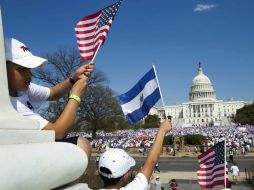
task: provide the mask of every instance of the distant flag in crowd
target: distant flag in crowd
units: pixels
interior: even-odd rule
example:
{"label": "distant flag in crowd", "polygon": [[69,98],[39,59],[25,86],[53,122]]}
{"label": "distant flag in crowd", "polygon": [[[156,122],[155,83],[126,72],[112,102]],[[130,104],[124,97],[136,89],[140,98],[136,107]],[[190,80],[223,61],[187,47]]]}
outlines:
{"label": "distant flag in crowd", "polygon": [[109,30],[112,24],[112,22],[119,8],[122,1],[123,0],[119,0],[118,2],[107,7],[93,14],[87,16],[80,20],[75,27],[76,36],[79,50],[81,56],[84,61],[91,60],[92,60],[95,55],[96,50],[99,48],[100,44],[103,45]]}
{"label": "distant flag in crowd", "polygon": [[128,120],[130,124],[134,124],[138,121],[143,118],[148,114],[150,110],[156,103],[161,97],[157,82],[155,72],[153,67],[152,69],[143,76],[134,87],[124,94],[120,95],[118,98],[120,104],[127,120]]}
{"label": "distant flag in crowd", "polygon": [[[228,184],[228,165],[225,166],[225,152],[224,141],[223,141],[210,148],[205,152],[198,156],[198,160],[200,167],[197,172],[198,181],[200,185],[201,188],[212,188],[215,186],[220,185],[224,185],[225,183],[225,179]],[[226,176],[225,178],[225,172]],[[226,167],[226,172],[225,171]]]}

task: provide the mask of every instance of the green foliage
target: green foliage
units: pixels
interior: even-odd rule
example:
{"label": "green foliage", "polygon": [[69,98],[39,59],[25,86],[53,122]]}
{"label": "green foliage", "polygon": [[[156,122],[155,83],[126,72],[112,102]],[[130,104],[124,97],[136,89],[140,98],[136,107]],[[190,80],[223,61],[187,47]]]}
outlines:
{"label": "green foliage", "polygon": [[145,125],[144,123],[143,128],[155,128],[159,127],[160,123],[160,117],[159,119],[158,115],[148,115],[145,119]]}
{"label": "green foliage", "polygon": [[118,129],[123,122],[123,120],[119,117],[123,117],[123,114],[120,106],[112,90],[108,87],[106,87],[98,85],[99,86],[90,86],[86,91],[85,95],[82,99],[78,113],[78,117],[88,122],[89,126],[91,126],[93,137],[95,137],[97,129],[109,129],[107,130],[114,129]]}
{"label": "green foliage", "polygon": [[244,106],[244,107],[238,110],[237,111],[235,117],[234,116],[233,120],[235,123],[239,123],[243,125],[247,124],[254,125],[254,102],[253,104]]}
{"label": "green foliage", "polygon": [[192,145],[201,145],[203,141],[204,142],[208,141],[207,140],[206,137],[202,135],[197,134],[195,135],[185,135],[184,138],[185,144]]}
{"label": "green foliage", "polygon": [[113,115],[113,116],[105,118],[100,124],[99,128],[97,129],[102,129],[102,130],[110,132],[123,129],[127,129],[131,128],[130,124],[127,121],[123,116]]}
{"label": "green foliage", "polygon": [[141,119],[140,121],[139,121],[135,124],[134,125],[130,125],[130,128],[135,130],[140,129],[144,127],[143,122]]}
{"label": "green foliage", "polygon": [[165,136],[163,141],[163,145],[172,145],[173,143],[173,139],[172,135],[168,136]]}

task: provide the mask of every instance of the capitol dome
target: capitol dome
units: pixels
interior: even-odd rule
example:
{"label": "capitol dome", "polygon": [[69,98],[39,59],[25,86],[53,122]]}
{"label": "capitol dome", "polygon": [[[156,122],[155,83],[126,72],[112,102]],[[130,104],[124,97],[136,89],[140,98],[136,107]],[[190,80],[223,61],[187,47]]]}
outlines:
{"label": "capitol dome", "polygon": [[203,84],[211,84],[211,82],[209,78],[205,75],[203,74],[202,69],[203,68],[199,68],[198,75],[195,77],[194,78],[192,82],[192,85]]}
{"label": "capitol dome", "polygon": [[212,100],[216,100],[216,96],[215,91],[212,84],[210,80],[203,72],[201,65],[201,63],[199,63],[198,74],[199,75],[195,76],[192,82],[191,91],[189,94],[189,100],[191,101],[195,101]]}

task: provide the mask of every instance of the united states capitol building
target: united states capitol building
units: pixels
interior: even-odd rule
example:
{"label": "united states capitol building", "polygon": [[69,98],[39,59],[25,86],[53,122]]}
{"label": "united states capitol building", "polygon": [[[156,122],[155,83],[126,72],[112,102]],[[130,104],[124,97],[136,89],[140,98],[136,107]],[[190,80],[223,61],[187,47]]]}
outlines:
{"label": "united states capitol building", "polygon": [[[251,102],[239,101],[231,100],[225,101],[216,99],[216,92],[209,78],[204,74],[200,63],[199,62],[198,74],[193,79],[189,95],[189,101],[181,104],[175,105],[171,105],[165,106],[166,113],[172,117],[173,127],[179,127],[202,126],[227,126],[233,124],[231,120],[232,116],[236,115],[236,111],[244,106],[253,103]],[[162,119],[164,115],[164,107],[153,107],[150,111],[150,115],[156,114]]]}

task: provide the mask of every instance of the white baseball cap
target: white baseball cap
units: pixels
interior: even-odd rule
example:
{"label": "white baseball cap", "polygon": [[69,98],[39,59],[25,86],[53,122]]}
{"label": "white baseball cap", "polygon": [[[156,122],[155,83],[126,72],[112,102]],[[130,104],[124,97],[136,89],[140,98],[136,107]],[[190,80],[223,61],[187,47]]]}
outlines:
{"label": "white baseball cap", "polygon": [[28,68],[35,68],[42,65],[42,64],[46,64],[48,62],[47,60],[37,56],[35,56],[32,54],[27,46],[21,42],[13,38],[5,38],[5,52],[6,60],[22,66]]}
{"label": "white baseball cap", "polygon": [[[136,163],[134,159],[127,154],[124,150],[116,148],[111,148],[106,151],[100,156],[99,165],[99,172],[101,175],[110,179],[111,178],[118,178],[122,176],[129,171],[131,167],[135,166]],[[112,174],[107,174],[101,171],[100,168],[103,167],[104,167],[110,170]]]}

